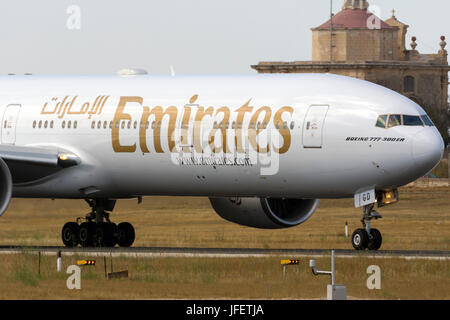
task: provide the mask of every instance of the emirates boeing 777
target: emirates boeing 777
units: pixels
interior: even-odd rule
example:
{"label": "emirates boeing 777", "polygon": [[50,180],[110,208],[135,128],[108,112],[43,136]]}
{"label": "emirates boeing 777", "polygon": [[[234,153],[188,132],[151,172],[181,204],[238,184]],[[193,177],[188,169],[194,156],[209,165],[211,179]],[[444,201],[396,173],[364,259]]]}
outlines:
{"label": "emirates boeing 777", "polygon": [[92,209],[84,219],[66,223],[62,229],[62,241],[67,246],[131,246],[135,239],[134,227],[126,221],[117,225],[109,219],[117,200],[157,195],[208,197],[214,210],[224,219],[245,226],[270,229],[295,227],[309,219],[318,207],[320,198],[354,198],[356,207],[363,207],[362,227],[353,233],[352,244],[355,249],[379,250],[382,240],[380,232],[371,226],[371,221],[382,216],[374,209],[398,201],[398,188],[428,173],[442,158],[444,147],[443,140],[427,114],[419,105],[400,94],[378,85],[352,78],[327,74],[301,75],[283,75],[231,76],[177,76],[173,77],[145,75],[111,76],[0,76],[0,113],[2,117],[0,155],[0,215],[6,211],[11,197],[85,199]]}

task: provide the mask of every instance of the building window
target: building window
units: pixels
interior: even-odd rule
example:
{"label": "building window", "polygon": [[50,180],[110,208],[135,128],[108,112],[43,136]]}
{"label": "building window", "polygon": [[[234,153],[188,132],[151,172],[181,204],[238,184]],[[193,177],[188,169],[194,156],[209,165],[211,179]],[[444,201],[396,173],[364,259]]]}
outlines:
{"label": "building window", "polygon": [[415,78],[411,76],[408,76],[404,77],[404,92],[407,93],[414,93],[415,91]]}

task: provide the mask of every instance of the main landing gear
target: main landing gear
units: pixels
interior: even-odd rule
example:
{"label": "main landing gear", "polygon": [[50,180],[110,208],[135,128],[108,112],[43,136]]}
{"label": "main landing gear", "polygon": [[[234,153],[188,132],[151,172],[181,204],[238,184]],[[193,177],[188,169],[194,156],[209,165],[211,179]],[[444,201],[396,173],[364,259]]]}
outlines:
{"label": "main landing gear", "polygon": [[381,247],[382,241],[382,237],[380,231],[374,228],[371,228],[371,220],[376,219],[383,218],[380,214],[374,210],[374,204],[370,204],[363,207],[363,217],[361,221],[362,222],[363,228],[355,230],[352,236],[352,243],[353,247],[357,250],[363,250],[367,249],[372,250],[377,250]]}
{"label": "main landing gear", "polygon": [[108,211],[112,211],[116,201],[105,199],[86,199],[86,201],[93,210],[85,216],[85,221],[81,223],[82,218],[78,218],[76,222],[67,222],[62,229],[62,241],[66,247],[74,247],[80,244],[83,247],[113,247],[117,244],[122,247],[130,247],[133,243],[135,239],[135,232],[133,226],[127,222],[123,222],[118,225],[110,221]]}

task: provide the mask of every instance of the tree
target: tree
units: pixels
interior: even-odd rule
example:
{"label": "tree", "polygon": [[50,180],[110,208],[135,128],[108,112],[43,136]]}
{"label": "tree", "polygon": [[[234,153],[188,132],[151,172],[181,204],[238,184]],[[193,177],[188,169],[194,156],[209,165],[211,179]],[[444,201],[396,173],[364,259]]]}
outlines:
{"label": "tree", "polygon": [[421,105],[436,126],[440,133],[444,141],[445,146],[448,146],[450,143],[449,131],[450,119],[450,114],[447,109],[448,108],[438,108],[434,106]]}

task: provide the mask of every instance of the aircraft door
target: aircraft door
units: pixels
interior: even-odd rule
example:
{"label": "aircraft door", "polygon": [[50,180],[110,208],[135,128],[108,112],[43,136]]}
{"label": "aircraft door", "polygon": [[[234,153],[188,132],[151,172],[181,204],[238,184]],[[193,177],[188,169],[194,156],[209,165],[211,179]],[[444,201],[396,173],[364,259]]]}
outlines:
{"label": "aircraft door", "polygon": [[1,142],[5,144],[14,144],[16,140],[16,130],[17,122],[20,111],[21,105],[16,104],[8,105],[4,113],[3,117],[1,133]]}
{"label": "aircraft door", "polygon": [[329,107],[329,105],[311,105],[308,110],[303,124],[303,148],[322,148],[323,138],[323,128],[325,120]]}

